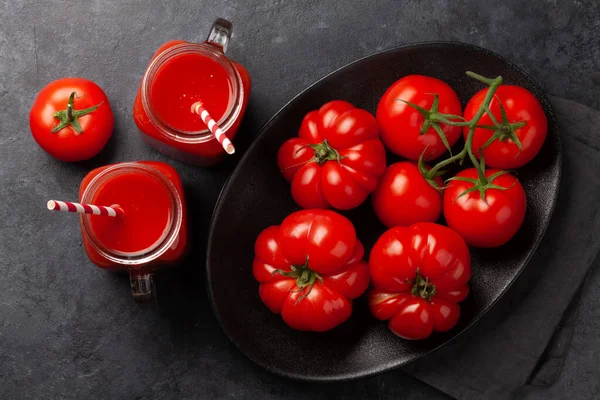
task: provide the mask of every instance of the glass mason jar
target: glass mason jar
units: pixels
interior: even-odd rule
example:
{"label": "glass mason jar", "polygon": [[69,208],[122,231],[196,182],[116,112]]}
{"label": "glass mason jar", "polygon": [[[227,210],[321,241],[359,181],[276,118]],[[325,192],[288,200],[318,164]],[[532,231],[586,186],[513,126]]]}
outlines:
{"label": "glass mason jar", "polygon": [[[210,60],[211,68],[216,68],[219,76],[228,76],[228,93],[218,93],[227,98],[228,103],[221,117],[212,116],[230,140],[234,139],[247,106],[251,83],[248,71],[242,66],[226,57],[225,53],[230,38],[232,25],[229,21],[217,19],[212,28],[207,40],[203,43],[191,43],[179,40],[167,42],[157,50],[145,72],[134,103],[133,112],[134,120],[145,142],[166,155],[184,162],[204,166],[216,164],[223,159],[226,153],[208,129],[196,130],[187,130],[166,121],[157,108],[157,99],[153,99],[153,89],[164,79],[163,69],[175,63],[180,67],[185,67],[182,56],[200,56]],[[181,88],[174,87],[173,90],[185,91],[185,82],[179,82]],[[207,74],[210,71],[198,71],[198,75]],[[189,109],[191,104],[181,108]]]}
{"label": "glass mason jar", "polygon": [[[87,214],[80,214],[80,225],[84,248],[90,260],[100,268],[129,273],[132,292],[136,301],[151,301],[155,299],[154,277],[153,272],[160,268],[178,264],[186,254],[187,246],[187,231],[186,208],[181,180],[174,168],[161,162],[140,161],[138,162],[127,162],[101,167],[93,170],[85,176],[80,185],[79,196],[80,203],[93,204],[102,190],[108,190],[107,196],[114,196],[115,191],[127,192],[128,180],[151,179],[152,187],[145,192],[134,189],[126,195],[134,205],[138,198],[140,206],[159,197],[166,200],[160,204],[162,214],[167,216],[164,228],[163,221],[156,221],[156,215],[141,215],[146,223],[144,227],[129,226],[129,233],[133,227],[137,232],[131,235],[125,235],[121,240],[128,242],[129,248],[136,250],[126,251],[116,249],[114,245],[106,242],[107,238],[113,237],[114,230],[125,232],[125,224],[131,224],[133,220],[128,220],[128,207],[122,203],[126,219],[118,222],[110,219],[110,225],[93,223],[92,218],[114,218]],[[135,248],[141,237],[148,234],[148,226],[154,223],[160,224],[155,231],[162,232],[159,237],[149,239],[152,241]],[[121,182],[119,186],[111,187],[117,180]],[[137,209],[129,213],[136,213]]]}

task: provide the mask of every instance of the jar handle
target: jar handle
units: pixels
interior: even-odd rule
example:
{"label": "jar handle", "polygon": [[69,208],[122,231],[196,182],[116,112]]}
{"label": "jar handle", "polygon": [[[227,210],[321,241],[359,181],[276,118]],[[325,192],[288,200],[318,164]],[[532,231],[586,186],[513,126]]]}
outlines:
{"label": "jar handle", "polygon": [[130,268],[129,271],[131,290],[135,301],[144,303],[149,302],[156,302],[156,290],[154,280],[154,274],[149,272],[143,268],[137,269]]}
{"label": "jar handle", "polygon": [[227,20],[222,18],[218,18],[214,22],[206,42],[222,49],[223,53],[225,53],[227,49],[228,43],[230,39],[232,30],[232,23]]}

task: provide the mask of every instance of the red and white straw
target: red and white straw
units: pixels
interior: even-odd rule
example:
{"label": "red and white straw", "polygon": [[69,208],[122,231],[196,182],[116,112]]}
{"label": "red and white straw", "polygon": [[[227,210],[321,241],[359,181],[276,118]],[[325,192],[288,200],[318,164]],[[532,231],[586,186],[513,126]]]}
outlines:
{"label": "red and white straw", "polygon": [[66,202],[54,200],[49,200],[46,207],[50,210],[69,212],[73,212],[83,214],[103,215],[112,217],[121,216],[124,214],[122,209],[117,206],[99,206],[87,204],[83,204],[71,202]]}
{"label": "red and white straw", "polygon": [[229,138],[225,134],[210,115],[208,111],[203,107],[201,102],[195,102],[191,107],[192,112],[200,116],[202,120],[213,134],[228,154],[233,154],[235,151],[235,149]]}

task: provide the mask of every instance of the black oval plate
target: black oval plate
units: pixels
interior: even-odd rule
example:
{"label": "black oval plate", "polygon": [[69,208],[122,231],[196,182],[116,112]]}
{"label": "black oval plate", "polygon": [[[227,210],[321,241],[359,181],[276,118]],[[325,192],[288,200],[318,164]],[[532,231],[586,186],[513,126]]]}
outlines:
{"label": "black oval plate", "polygon": [[[268,370],[292,378],[317,381],[328,381],[358,378],[389,370],[417,359],[448,342],[474,323],[498,300],[524,268],[541,240],[550,220],[558,192],[561,164],[561,149],[557,120],[548,100],[540,87],[519,68],[494,53],[478,47],[458,43],[434,42],[401,47],[367,57],[350,64],[318,81],[292,100],[269,121],[258,138],[239,163],[224,187],[214,212],[209,238],[207,260],[207,284],[214,311],[224,331],[238,348],[251,359]],[[517,172],[527,194],[528,208],[523,227],[507,245],[491,250],[472,250],[473,272],[470,295],[461,305],[462,316],[457,326],[445,334],[434,333],[429,339],[414,342],[400,339],[389,331],[386,322],[379,322],[370,315],[364,296],[355,301],[354,313],[348,321],[332,331],[321,334],[295,331],[285,325],[280,316],[270,313],[258,297],[258,286],[251,273],[254,240],[266,226],[280,223],[288,214],[299,209],[291,198],[289,185],[281,176],[276,163],[277,150],[285,140],[296,135],[304,114],[334,99],[342,99],[373,112],[385,90],[400,77],[410,74],[429,75],[443,80],[456,90],[464,107],[470,97],[484,86],[465,75],[467,69],[489,77],[502,76],[505,83],[523,86],[533,92],[541,102],[549,121],[549,134],[544,146],[534,161]],[[375,216],[369,200],[362,206],[345,214],[353,221],[367,252],[385,229]]]}

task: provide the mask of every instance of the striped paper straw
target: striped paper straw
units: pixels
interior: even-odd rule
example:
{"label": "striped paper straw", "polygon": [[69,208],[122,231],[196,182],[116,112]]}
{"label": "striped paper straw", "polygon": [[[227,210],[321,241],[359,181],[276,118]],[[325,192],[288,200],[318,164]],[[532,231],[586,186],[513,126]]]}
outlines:
{"label": "striped paper straw", "polygon": [[110,216],[110,217],[123,216],[124,212],[120,207],[116,206],[106,207],[108,206],[99,206],[87,204],[83,204],[71,202],[66,202],[54,200],[49,200],[46,207],[50,210],[62,211],[67,212],[73,212],[83,214],[88,214]]}
{"label": "striped paper straw", "polygon": [[229,139],[221,129],[210,115],[207,110],[203,107],[201,102],[195,102],[191,107],[192,112],[200,116],[202,120],[213,134],[228,154],[233,154],[235,150],[233,145]]}

